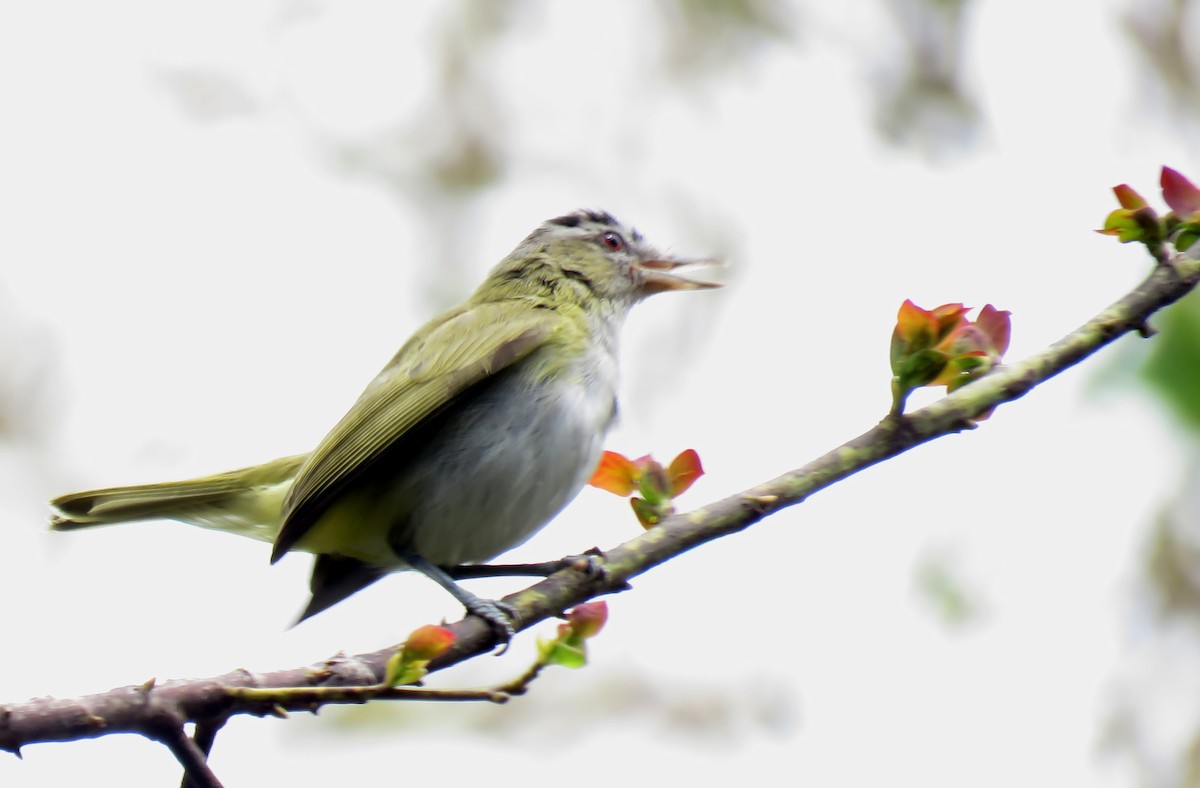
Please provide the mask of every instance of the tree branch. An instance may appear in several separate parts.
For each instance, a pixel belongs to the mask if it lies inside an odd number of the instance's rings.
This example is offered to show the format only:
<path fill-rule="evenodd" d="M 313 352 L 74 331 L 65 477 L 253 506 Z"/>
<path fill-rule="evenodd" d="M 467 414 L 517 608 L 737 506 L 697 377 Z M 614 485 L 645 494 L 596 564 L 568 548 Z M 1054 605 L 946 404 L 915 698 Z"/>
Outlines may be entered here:
<path fill-rule="evenodd" d="M 182 725 L 163 727 L 159 732 L 147 735 L 160 741 L 169 748 L 185 770 L 183 788 L 222 788 L 222 785 L 207 763 L 207 753 L 192 739 L 187 736 Z"/>
<path fill-rule="evenodd" d="M 192 741 L 207 769 L 207 760 L 214 744 L 216 736 L 227 720 L 220 718 L 200 721 L 196 723 Z M 194 779 L 193 772 L 189 771 L 185 762 L 185 772 L 180 788 L 205 788 L 203 783 Z"/>
<path fill-rule="evenodd" d="M 975 420 L 1001 403 L 1011 402 L 1130 331 L 1146 335 L 1148 317 L 1191 291 L 1200 279 L 1200 243 L 1187 255 L 1178 255 L 1156 267 L 1137 288 L 1049 348 L 1018 363 L 1005 366 L 926 407 L 904 416 L 889 416 L 872 429 L 801 468 L 691 512 L 678 514 L 604 554 L 602 574 L 568 568 L 502 600 L 516 610 L 516 629 L 522 630 L 595 596 L 624 589 L 630 579 L 698 545 L 738 531 L 853 474 L 938 437 L 975 427 Z M 0 748 L 16 754 L 29 743 L 76 740 L 118 733 L 139 733 L 168 744 L 201 782 L 209 778 L 195 766 L 212 743 L 207 732 L 192 742 L 183 737 L 182 723 L 193 722 L 212 732 L 231 715 L 281 716 L 290 711 L 313 711 L 328 703 L 363 702 L 362 693 L 303 693 L 294 687 L 364 687 L 382 682 L 391 648 L 354 656 L 339 655 L 312 666 L 257 674 L 242 670 L 207 679 L 149 683 L 74 699 L 41 698 L 0 707 Z M 430 671 L 445 668 L 493 648 L 493 633 L 482 620 L 471 617 L 449 625 L 457 637 L 451 650 L 430 665 Z M 187 747 L 163 737 L 162 720 L 170 720 Z M 399 690 L 378 695 L 383 698 L 409 696 Z M 271 692 L 290 687 L 292 692 Z"/>

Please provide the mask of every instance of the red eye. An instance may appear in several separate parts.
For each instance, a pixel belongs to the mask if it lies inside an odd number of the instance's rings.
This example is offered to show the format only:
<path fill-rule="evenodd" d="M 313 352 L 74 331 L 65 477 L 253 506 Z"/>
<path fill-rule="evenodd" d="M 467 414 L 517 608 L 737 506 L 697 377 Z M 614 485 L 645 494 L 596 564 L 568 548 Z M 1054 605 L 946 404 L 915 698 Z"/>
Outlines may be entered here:
<path fill-rule="evenodd" d="M 625 250 L 625 240 L 617 233 L 609 231 L 603 234 L 598 241 L 610 251 L 617 252 Z"/>

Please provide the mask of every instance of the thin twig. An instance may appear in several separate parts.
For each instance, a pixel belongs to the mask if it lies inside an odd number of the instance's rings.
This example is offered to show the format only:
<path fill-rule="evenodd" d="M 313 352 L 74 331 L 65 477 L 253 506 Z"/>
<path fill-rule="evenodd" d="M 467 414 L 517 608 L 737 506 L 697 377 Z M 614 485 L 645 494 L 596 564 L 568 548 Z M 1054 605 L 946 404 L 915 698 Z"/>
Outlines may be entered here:
<path fill-rule="evenodd" d="M 211 755 L 217 733 L 224 727 L 228 718 L 222 717 L 211 719 L 205 719 L 196 722 L 192 738 L 196 747 L 202 754 L 206 762 Z M 185 770 L 181 783 L 181 788 L 203 788 L 191 778 L 190 773 Z"/>
<path fill-rule="evenodd" d="M 230 688 L 231 698 L 256 705 L 287 710 L 310 709 L 329 704 L 361 704 L 374 700 L 413 700 L 451 702 L 480 701 L 503 703 L 509 699 L 501 693 L 491 689 L 474 690 L 421 688 L 415 687 L 391 687 L 382 683 L 361 686 L 274 687 L 270 688 Z"/>
<path fill-rule="evenodd" d="M 208 764 L 205 754 L 192 738 L 187 735 L 182 726 L 165 726 L 154 731 L 151 736 L 166 745 L 184 768 L 184 785 L 193 788 L 224 788 Z"/>

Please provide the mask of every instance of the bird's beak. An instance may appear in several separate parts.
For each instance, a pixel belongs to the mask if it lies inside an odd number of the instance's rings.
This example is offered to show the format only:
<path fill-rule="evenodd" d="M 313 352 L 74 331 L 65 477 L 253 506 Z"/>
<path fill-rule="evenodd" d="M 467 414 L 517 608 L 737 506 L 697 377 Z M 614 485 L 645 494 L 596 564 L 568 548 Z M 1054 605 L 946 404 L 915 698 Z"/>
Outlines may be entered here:
<path fill-rule="evenodd" d="M 685 269 L 704 267 L 724 266 L 724 262 L 716 259 L 705 258 L 701 259 L 678 259 L 665 257 L 641 261 L 635 266 L 641 277 L 641 291 L 647 295 L 667 291 L 709 289 L 723 287 L 721 283 L 690 279 L 678 276 L 676 272 Z"/>

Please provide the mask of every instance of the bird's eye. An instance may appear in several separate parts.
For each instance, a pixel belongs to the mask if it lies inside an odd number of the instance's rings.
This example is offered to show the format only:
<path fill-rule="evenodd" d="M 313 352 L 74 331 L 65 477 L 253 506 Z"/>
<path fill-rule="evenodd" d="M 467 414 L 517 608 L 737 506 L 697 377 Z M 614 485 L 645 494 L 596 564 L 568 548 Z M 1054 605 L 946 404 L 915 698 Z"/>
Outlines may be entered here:
<path fill-rule="evenodd" d="M 599 241 L 604 247 L 610 251 L 617 252 L 621 251 L 625 249 L 625 242 L 621 235 L 615 232 L 609 231 L 600 236 Z"/>

